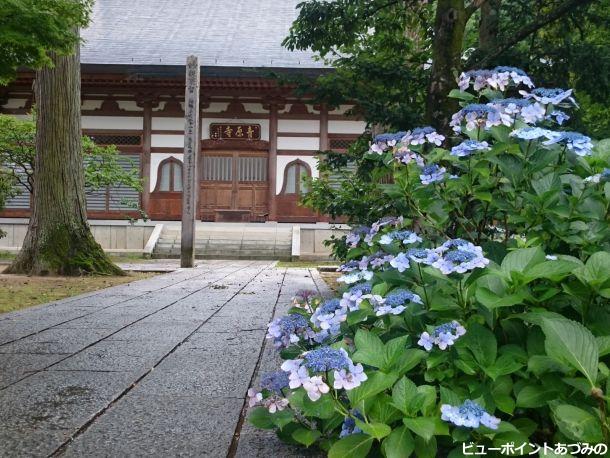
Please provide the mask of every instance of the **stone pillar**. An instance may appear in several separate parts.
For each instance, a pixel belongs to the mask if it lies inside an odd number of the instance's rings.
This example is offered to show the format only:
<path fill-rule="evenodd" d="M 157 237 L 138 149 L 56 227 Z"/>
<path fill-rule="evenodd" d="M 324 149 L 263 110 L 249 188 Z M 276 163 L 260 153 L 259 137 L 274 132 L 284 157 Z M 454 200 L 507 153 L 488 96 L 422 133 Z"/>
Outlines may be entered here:
<path fill-rule="evenodd" d="M 150 176 L 151 172 L 150 168 L 151 160 L 151 142 L 152 120 L 152 102 L 146 101 L 143 105 L 143 134 L 142 149 L 141 166 L 143 182 L 142 201 L 142 207 L 145 212 L 149 212 L 150 188 Z"/>
<path fill-rule="evenodd" d="M 187 58 L 186 71 L 185 109 L 184 151 L 183 168 L 183 176 L 181 250 L 181 267 L 189 268 L 194 266 L 195 256 L 194 248 L 196 231 L 195 226 L 197 207 L 197 191 L 198 185 L 197 162 L 200 145 L 199 126 L 199 106 L 200 72 L 198 56 L 190 56 Z"/>

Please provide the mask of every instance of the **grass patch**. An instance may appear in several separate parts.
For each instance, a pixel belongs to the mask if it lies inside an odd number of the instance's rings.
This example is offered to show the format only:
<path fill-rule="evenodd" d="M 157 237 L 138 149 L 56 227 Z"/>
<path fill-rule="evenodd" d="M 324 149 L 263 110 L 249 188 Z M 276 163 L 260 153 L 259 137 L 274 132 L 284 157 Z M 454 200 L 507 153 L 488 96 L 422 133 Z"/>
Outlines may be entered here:
<path fill-rule="evenodd" d="M 34 277 L 15 275 L 4 275 L 0 273 L 0 313 L 4 313 L 81 294 L 154 276 L 156 273 L 129 272 L 127 276 L 116 277 L 100 276 L 68 277 Z M 0 272 L 4 269 L 0 265 Z"/>
<path fill-rule="evenodd" d="M 319 266 L 338 266 L 340 262 L 334 261 L 278 261 L 276 267 L 281 268 L 316 268 Z"/>
<path fill-rule="evenodd" d="M 1 251 L 0 249 L 0 261 L 11 261 L 15 259 L 16 255 L 15 253 L 6 251 Z"/>

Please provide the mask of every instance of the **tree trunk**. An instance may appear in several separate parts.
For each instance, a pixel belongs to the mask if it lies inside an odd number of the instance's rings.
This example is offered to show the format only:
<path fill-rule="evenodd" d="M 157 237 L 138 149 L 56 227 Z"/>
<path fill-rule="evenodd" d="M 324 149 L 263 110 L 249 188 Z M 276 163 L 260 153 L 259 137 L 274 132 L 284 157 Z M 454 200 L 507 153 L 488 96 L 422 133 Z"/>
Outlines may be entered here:
<path fill-rule="evenodd" d="M 6 272 L 33 275 L 80 275 L 88 273 L 120 275 L 124 272 L 111 262 L 100 246 L 94 239 L 87 221 L 81 136 L 80 91 L 80 62 L 78 49 L 72 56 L 60 56 L 50 53 L 54 66 L 37 71 L 34 90 L 37 106 L 37 122 L 34 188 L 32 212 L 26 236 L 21 251 Z"/>
<path fill-rule="evenodd" d="M 484 55 L 488 54 L 498 46 L 498 37 L 500 18 L 501 0 L 488 0 L 481 5 L 481 15 L 479 25 L 479 51 Z"/>
<path fill-rule="evenodd" d="M 465 28 L 468 17 L 463 0 L 438 0 L 437 2 L 432 50 L 432 64 L 430 81 L 426 104 L 426 121 L 445 134 L 450 132 L 449 123 L 451 116 L 458 108 L 457 100 L 448 98 L 449 91 L 457 87 L 456 79 L 461 69 L 461 57 Z"/>

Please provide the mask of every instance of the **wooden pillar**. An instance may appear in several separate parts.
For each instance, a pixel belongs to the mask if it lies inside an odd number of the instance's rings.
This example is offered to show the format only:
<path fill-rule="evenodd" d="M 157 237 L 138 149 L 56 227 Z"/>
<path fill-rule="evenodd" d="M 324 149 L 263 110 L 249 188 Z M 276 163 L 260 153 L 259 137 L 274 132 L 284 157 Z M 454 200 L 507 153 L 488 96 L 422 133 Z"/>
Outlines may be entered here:
<path fill-rule="evenodd" d="M 142 208 L 147 214 L 149 210 L 150 190 L 151 142 L 152 120 L 152 101 L 145 101 L 143 104 L 143 135 L 142 144 L 141 167 L 143 183 L 142 200 Z"/>
<path fill-rule="evenodd" d="M 276 192 L 277 162 L 277 143 L 278 121 L 278 104 L 272 101 L 269 105 L 270 116 L 269 129 L 269 146 L 268 169 L 269 197 L 269 221 L 277 221 Z"/>
<path fill-rule="evenodd" d="M 319 149 L 322 151 L 326 151 L 330 148 L 329 144 L 328 129 L 328 107 L 324 104 L 320 106 L 320 140 Z"/>
<path fill-rule="evenodd" d="M 198 56 L 189 56 L 187 59 L 186 70 L 185 116 L 183 172 L 181 250 L 181 267 L 189 268 L 194 266 L 195 258 L 194 248 L 196 232 L 195 227 L 197 208 L 197 162 L 200 145 L 199 126 L 199 106 L 200 72 Z"/>

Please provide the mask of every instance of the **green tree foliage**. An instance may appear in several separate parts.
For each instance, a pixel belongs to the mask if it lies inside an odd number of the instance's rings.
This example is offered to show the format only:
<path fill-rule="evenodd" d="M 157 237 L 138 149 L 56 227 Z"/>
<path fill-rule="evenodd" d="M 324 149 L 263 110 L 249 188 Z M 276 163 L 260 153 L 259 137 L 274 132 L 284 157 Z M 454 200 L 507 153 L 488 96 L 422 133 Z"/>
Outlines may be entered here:
<path fill-rule="evenodd" d="M 20 119 L 6 115 L 0 115 L 0 179 L 5 186 L 0 188 L 0 196 L 3 191 L 14 193 L 16 184 L 23 186 L 28 192 L 32 193 L 34 188 L 35 164 L 35 147 L 36 125 L 34 121 Z M 91 193 L 107 187 L 125 186 L 141 191 L 142 185 L 137 166 L 125 170 L 119 162 L 120 154 L 115 145 L 105 146 L 98 146 L 88 136 L 83 136 L 83 156 L 85 180 L 85 193 Z M 120 202 L 128 205 L 145 216 L 139 208 L 139 202 Z"/>
<path fill-rule="evenodd" d="M 89 21 L 92 4 L 92 0 L 0 0 L 0 85 L 8 83 L 15 75 L 18 67 L 26 67 L 36 69 L 52 64 L 47 52 L 52 51 L 62 54 L 71 54 L 79 40 L 78 34 L 73 33 L 77 28 L 86 26 Z"/>

